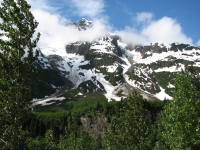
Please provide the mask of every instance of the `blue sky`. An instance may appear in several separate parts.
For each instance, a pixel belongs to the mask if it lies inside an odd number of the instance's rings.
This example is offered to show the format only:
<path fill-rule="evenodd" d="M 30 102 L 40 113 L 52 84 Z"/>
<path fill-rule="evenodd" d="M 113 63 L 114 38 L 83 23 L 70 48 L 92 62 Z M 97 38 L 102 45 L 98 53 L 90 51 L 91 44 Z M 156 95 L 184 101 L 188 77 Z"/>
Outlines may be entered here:
<path fill-rule="evenodd" d="M 116 2 L 114 6 L 110 3 L 107 2 L 111 2 L 116 0 L 108 0 L 107 0 L 105 5 L 107 5 L 106 9 L 106 13 L 108 13 L 110 18 L 110 22 L 118 28 L 122 29 L 127 25 L 131 25 L 129 26 L 135 25 L 133 18 L 137 13 L 142 12 L 148 12 L 153 14 L 154 15 L 154 19 L 159 19 L 165 16 L 167 16 L 171 18 L 176 19 L 178 23 L 182 26 L 183 30 L 188 36 L 192 37 L 193 40 L 197 42 L 200 38 L 200 0 L 126 0 L 116 1 Z M 119 19 L 120 18 L 123 18 L 123 21 L 119 21 Z M 119 18 L 117 17 L 116 18 L 116 14 L 119 14 Z"/>
<path fill-rule="evenodd" d="M 41 41 L 41 45 L 46 46 L 53 43 L 57 45 L 62 44 L 66 44 L 78 40 L 93 40 L 99 36 L 108 33 L 112 33 L 120 35 L 123 41 L 135 44 L 149 44 L 155 42 L 167 44 L 174 42 L 191 44 L 200 46 L 200 8 L 199 10 L 200 0 L 55 0 L 26 0 L 31 4 L 33 13 L 40 24 L 39 29 L 43 34 Z M 86 18 L 94 22 L 94 27 L 90 31 L 79 33 L 72 29 L 63 28 L 64 25 L 70 22 L 77 22 L 82 18 Z M 63 39 L 63 36 L 69 38 Z"/>

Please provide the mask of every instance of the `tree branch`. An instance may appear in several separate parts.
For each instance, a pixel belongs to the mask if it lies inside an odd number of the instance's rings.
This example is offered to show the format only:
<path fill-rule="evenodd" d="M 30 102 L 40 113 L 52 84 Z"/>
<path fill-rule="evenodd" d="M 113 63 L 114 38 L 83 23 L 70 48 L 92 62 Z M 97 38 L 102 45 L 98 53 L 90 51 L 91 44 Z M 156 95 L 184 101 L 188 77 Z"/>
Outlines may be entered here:
<path fill-rule="evenodd" d="M 7 145 L 7 142 L 2 139 L 1 137 L 0 139 L 1 141 Z"/>

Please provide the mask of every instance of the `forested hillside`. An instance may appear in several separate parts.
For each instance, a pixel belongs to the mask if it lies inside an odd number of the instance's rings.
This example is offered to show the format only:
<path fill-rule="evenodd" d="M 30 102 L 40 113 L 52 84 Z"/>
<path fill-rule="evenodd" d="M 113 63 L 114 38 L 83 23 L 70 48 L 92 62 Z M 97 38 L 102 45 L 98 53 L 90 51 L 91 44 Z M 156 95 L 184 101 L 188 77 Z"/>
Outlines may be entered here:
<path fill-rule="evenodd" d="M 64 94 L 67 99 L 64 104 L 44 107 L 36 106 L 31 109 L 27 115 L 22 127 L 22 130 L 26 133 L 20 141 L 20 149 L 48 149 L 57 150 L 74 149 L 78 150 L 85 149 L 103 150 L 112 149 L 149 149 L 172 149 L 191 149 L 196 150 L 200 148 L 200 121 L 199 115 L 200 117 L 199 105 L 200 101 L 199 96 L 200 85 L 199 81 L 192 72 L 195 70 L 189 69 L 191 72 L 183 72 L 177 75 L 175 83 L 175 95 L 173 100 L 166 100 L 162 101 L 156 100 L 145 101 L 137 91 L 133 90 L 127 99 L 118 102 L 116 101 L 107 102 L 106 98 L 101 94 L 86 93 L 85 98 L 81 97 L 76 90 L 68 92 Z M 1 141 L 1 148 L 6 145 Z"/>
<path fill-rule="evenodd" d="M 118 102 L 114 101 L 108 103 L 105 98 L 95 94 L 96 98 L 94 100 L 94 94 L 91 93 L 86 95 L 85 100 L 84 98 L 76 96 L 78 91 L 68 92 L 64 95 L 69 98 L 64 105 L 56 107 L 49 106 L 42 107 L 42 109 L 38 106 L 34 108 L 24 125 L 23 129 L 27 131 L 29 136 L 27 143 L 27 146 L 30 150 L 32 147 L 40 149 L 86 149 L 95 149 L 93 150 L 102 149 L 134 149 L 138 150 L 143 149 L 159 149 L 173 149 L 191 149 L 196 150 L 200 148 L 200 122 L 199 118 L 200 114 L 199 108 L 200 100 L 200 85 L 199 80 L 195 77 L 193 69 L 189 67 L 190 72 L 183 72 L 177 75 L 175 83 L 176 86 L 173 100 L 164 100 L 166 101 L 153 100 L 147 101 L 141 97 L 137 91 L 133 90 L 127 99 Z"/>

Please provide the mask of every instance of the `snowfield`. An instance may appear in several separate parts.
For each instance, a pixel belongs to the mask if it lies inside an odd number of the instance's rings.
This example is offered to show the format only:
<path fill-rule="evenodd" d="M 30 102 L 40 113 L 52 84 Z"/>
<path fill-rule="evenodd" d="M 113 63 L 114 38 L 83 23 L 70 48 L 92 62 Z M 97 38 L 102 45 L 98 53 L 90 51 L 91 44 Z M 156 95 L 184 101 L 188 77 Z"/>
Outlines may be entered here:
<path fill-rule="evenodd" d="M 45 105 L 50 105 L 55 103 L 55 101 L 61 101 L 65 99 L 65 97 L 50 97 L 52 98 L 38 99 L 33 99 L 32 102 L 32 107 L 36 105 L 47 106 Z M 51 101 L 53 102 L 50 102 Z"/>
<path fill-rule="evenodd" d="M 176 59 L 182 59 L 186 60 L 193 61 L 200 59 L 200 55 L 198 55 L 198 51 L 194 49 L 192 50 L 186 50 L 180 51 L 180 50 L 176 52 L 173 51 L 163 52 L 159 54 L 160 53 L 153 53 L 153 55 L 148 57 L 144 59 L 142 59 L 142 57 L 140 53 L 135 51 L 136 50 L 131 50 L 133 51 L 129 52 L 133 54 L 133 60 L 135 63 L 139 63 L 150 64 L 150 63 L 158 61 L 158 60 L 163 61 L 168 61 L 168 58 L 166 57 L 171 56 L 176 57 Z M 198 66 L 200 63 L 197 63 Z"/>
<path fill-rule="evenodd" d="M 134 63 L 143 64 L 150 64 L 157 61 L 169 61 L 169 56 L 177 57 L 175 59 L 183 59 L 192 61 L 196 61 L 194 66 L 200 66 L 200 61 L 199 62 L 196 60 L 200 60 L 200 55 L 199 55 L 198 51 L 194 49 L 190 50 L 184 50 L 182 51 L 178 50 L 177 52 L 171 51 L 159 53 L 155 53 L 148 51 L 149 57 L 142 59 L 141 53 L 135 50 L 136 49 L 130 50 L 126 49 L 127 45 L 119 40 L 117 40 L 119 46 L 123 52 L 122 56 L 120 57 L 113 53 L 115 47 L 112 43 L 112 37 L 102 37 L 91 43 L 90 50 L 93 50 L 98 53 L 107 53 L 118 57 L 127 64 L 120 64 L 123 68 L 123 75 L 127 83 L 133 87 L 140 89 L 136 83 L 135 85 L 135 80 L 130 80 L 128 75 L 126 73 L 132 65 L 131 63 L 136 64 Z M 41 49 L 41 50 L 45 57 L 50 57 L 48 56 L 56 55 L 60 57 L 61 61 L 57 63 L 59 71 L 65 71 L 70 73 L 64 76 L 72 81 L 76 88 L 83 82 L 89 80 L 93 81 L 95 85 L 96 83 L 91 79 L 96 76 L 96 80 L 100 82 L 104 87 L 106 91 L 105 95 L 109 102 L 111 99 L 118 100 L 122 98 L 112 94 L 115 90 L 120 84 L 119 82 L 117 86 L 111 85 L 105 78 L 104 74 L 100 73 L 100 71 L 96 69 L 92 69 L 86 70 L 87 69 L 82 69 L 78 66 L 90 64 L 90 61 L 86 60 L 83 55 L 79 55 L 66 52 L 65 48 L 56 49 L 54 48 L 47 47 Z M 178 67 L 174 66 L 161 68 L 154 70 L 151 69 L 147 71 L 147 70 L 140 68 L 136 68 L 136 75 L 145 79 L 146 81 L 149 77 L 148 76 L 149 73 L 166 71 L 167 72 L 179 72 L 185 69 L 183 64 L 178 63 Z M 172 97 L 165 93 L 165 89 L 160 86 L 161 91 L 155 94 L 154 96 L 161 100 L 168 99 L 172 99 Z M 112 73 L 116 71 L 119 64 L 115 63 L 109 66 L 101 66 L 101 68 L 106 68 L 107 72 Z M 149 82 L 145 86 L 150 88 L 151 83 Z M 174 87 L 173 85 L 169 84 L 168 87 Z M 96 58 L 96 60 L 101 60 L 101 58 Z M 147 77 L 142 77 L 140 74 L 141 74 Z M 82 43 L 75 43 L 80 45 Z M 145 91 L 147 94 L 151 94 Z M 49 67 L 48 65 L 45 67 Z"/>

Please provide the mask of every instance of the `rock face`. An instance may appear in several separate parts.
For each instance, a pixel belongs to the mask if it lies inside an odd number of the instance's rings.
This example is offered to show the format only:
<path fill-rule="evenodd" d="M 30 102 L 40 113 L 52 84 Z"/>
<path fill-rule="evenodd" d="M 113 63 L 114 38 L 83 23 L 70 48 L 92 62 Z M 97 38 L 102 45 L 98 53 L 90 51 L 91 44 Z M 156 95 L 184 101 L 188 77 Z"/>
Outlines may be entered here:
<path fill-rule="evenodd" d="M 94 78 L 96 77 L 92 77 L 92 79 L 90 80 L 85 81 L 80 84 L 77 89 L 81 92 L 86 93 L 86 92 L 89 93 L 96 93 L 96 92 L 105 94 L 106 92 L 103 85 L 98 81 Z"/>
<path fill-rule="evenodd" d="M 77 23 L 70 23 L 66 25 L 67 27 L 70 26 L 76 27 L 79 31 L 83 30 L 87 30 L 87 29 L 92 27 L 93 25 L 92 21 L 90 21 L 84 18 L 83 18 Z"/>
<path fill-rule="evenodd" d="M 96 115 L 94 115 L 95 117 L 82 116 L 80 119 L 81 122 L 84 128 L 83 130 L 91 136 L 96 139 L 101 138 L 105 137 L 104 136 L 104 134 L 107 130 L 108 123 L 107 118 L 103 113 L 99 113 Z"/>
<path fill-rule="evenodd" d="M 143 59 L 148 58 L 146 57 L 152 56 L 152 53 L 159 53 L 171 51 L 176 52 L 186 50 L 188 51 L 193 49 L 198 50 L 200 49 L 199 47 L 191 46 L 188 44 L 182 44 L 172 43 L 170 46 L 170 48 L 165 48 L 167 47 L 163 44 L 155 43 L 150 45 L 144 46 L 138 46 L 136 49 L 136 51 L 140 52 L 142 56 Z"/>
<path fill-rule="evenodd" d="M 85 55 L 88 51 L 90 48 L 91 44 L 89 42 L 81 43 L 75 42 L 77 43 L 73 43 L 71 44 L 66 46 L 66 51 L 67 53 L 71 53 L 81 55 Z"/>
<path fill-rule="evenodd" d="M 75 25 L 77 26 L 79 30 L 88 30 L 86 29 L 92 27 L 93 23 L 92 25 L 92 21 L 90 21 L 84 18 L 83 18 Z"/>
<path fill-rule="evenodd" d="M 56 68 L 58 66 L 60 65 L 58 64 L 62 62 L 62 57 L 58 55 L 49 55 L 48 58 L 49 62 L 51 63 L 54 68 Z"/>

